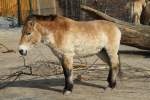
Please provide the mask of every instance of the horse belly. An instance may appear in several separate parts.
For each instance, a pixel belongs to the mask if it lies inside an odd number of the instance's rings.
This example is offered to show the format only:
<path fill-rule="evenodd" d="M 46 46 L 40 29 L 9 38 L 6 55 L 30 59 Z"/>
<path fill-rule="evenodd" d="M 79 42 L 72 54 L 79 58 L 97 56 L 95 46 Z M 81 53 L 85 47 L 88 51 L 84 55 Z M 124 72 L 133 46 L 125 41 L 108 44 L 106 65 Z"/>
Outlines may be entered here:
<path fill-rule="evenodd" d="M 75 45 L 75 50 L 74 48 L 75 52 L 75 55 L 80 56 L 88 56 L 93 55 L 97 53 L 104 47 L 104 43 L 100 42 L 94 42 L 96 43 L 92 42 L 88 42 L 80 41 L 78 45 Z"/>

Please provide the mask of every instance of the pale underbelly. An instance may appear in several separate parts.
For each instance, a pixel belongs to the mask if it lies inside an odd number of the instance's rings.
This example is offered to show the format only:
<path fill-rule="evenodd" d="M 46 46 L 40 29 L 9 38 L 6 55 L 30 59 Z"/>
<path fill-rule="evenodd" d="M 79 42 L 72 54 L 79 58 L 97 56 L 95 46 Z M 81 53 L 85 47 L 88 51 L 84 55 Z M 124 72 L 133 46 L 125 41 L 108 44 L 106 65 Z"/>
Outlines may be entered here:
<path fill-rule="evenodd" d="M 85 47 L 81 48 L 76 48 L 74 52 L 76 56 L 82 57 L 91 56 L 96 54 L 101 51 L 103 47 L 99 47 L 101 46 L 97 47 L 93 47 L 83 48 Z"/>

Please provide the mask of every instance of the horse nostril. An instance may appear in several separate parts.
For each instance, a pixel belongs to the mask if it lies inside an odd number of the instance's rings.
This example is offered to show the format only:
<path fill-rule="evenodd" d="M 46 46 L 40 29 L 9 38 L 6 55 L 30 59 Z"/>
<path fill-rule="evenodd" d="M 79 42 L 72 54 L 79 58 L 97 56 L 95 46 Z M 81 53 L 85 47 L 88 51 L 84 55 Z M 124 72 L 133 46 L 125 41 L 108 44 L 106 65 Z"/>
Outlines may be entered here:
<path fill-rule="evenodd" d="M 21 50 L 23 49 L 19 50 L 19 52 L 22 56 L 23 54 L 23 50 Z"/>
<path fill-rule="evenodd" d="M 22 49 L 20 49 L 19 52 L 21 55 L 26 56 L 27 55 L 27 51 Z"/>

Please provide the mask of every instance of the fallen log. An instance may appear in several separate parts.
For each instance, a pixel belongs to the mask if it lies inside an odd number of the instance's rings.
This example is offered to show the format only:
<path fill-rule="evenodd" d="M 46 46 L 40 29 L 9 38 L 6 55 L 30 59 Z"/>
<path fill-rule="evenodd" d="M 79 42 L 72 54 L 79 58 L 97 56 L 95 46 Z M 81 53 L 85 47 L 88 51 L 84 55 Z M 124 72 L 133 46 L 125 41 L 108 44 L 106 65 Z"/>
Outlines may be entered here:
<path fill-rule="evenodd" d="M 134 25 L 134 24 L 119 20 L 115 18 L 109 16 L 100 11 L 94 9 L 87 6 L 81 5 L 81 9 L 89 13 L 91 14 L 89 15 L 96 15 L 98 18 L 110 21 L 116 23 L 119 28 L 120 28 L 122 32 L 122 36 L 121 43 L 122 44 L 135 47 L 146 50 L 150 50 L 150 26 L 142 25 Z"/>

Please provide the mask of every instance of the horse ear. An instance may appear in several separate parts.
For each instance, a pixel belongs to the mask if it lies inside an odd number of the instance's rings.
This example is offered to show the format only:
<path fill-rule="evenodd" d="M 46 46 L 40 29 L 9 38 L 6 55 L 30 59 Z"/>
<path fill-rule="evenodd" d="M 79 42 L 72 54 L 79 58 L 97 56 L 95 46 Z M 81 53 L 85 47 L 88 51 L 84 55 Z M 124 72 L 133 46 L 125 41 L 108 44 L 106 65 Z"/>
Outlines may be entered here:
<path fill-rule="evenodd" d="M 34 26 L 35 22 L 36 19 L 32 16 L 30 16 L 27 18 L 27 22 L 30 26 Z"/>
<path fill-rule="evenodd" d="M 35 24 L 35 20 L 31 20 L 27 22 L 30 24 L 29 25 L 33 27 Z"/>

